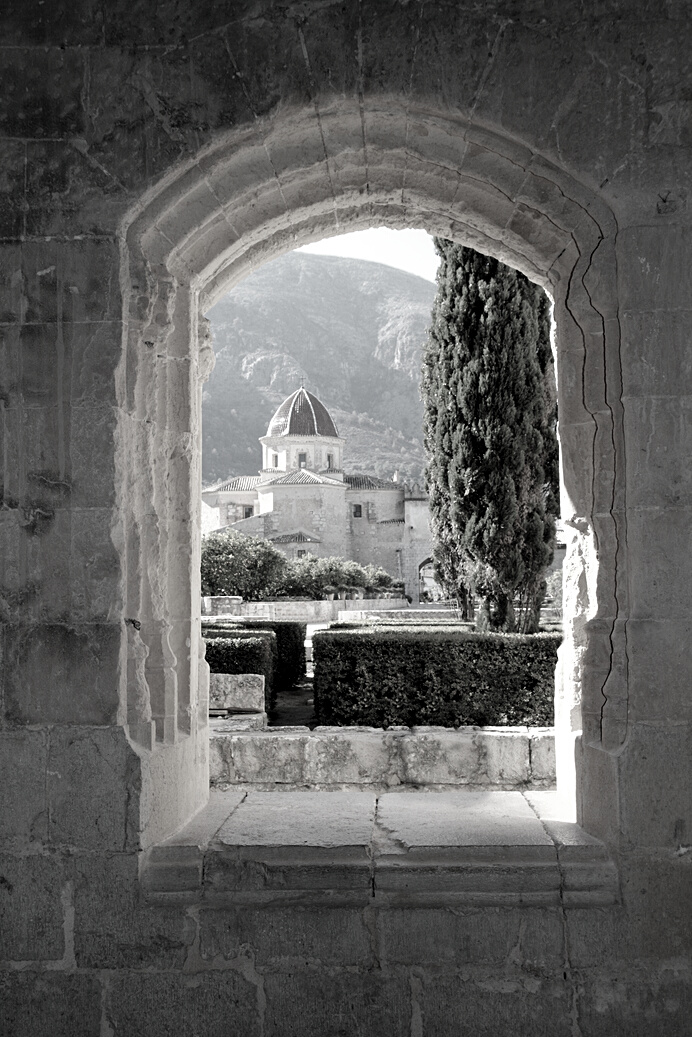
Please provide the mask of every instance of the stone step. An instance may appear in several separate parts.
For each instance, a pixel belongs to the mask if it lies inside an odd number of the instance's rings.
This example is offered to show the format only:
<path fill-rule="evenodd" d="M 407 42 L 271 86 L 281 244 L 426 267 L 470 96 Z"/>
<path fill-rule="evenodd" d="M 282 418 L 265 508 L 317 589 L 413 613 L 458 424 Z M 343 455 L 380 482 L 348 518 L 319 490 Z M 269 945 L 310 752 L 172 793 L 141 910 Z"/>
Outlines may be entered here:
<path fill-rule="evenodd" d="M 182 832 L 151 850 L 143 874 L 143 885 L 149 896 L 169 899 L 183 898 L 213 905 L 232 903 L 325 902 L 325 898 L 395 907 L 407 904 L 481 904 L 578 907 L 615 904 L 618 896 L 617 873 L 602 844 L 573 823 L 560 821 L 554 795 L 456 790 L 452 792 L 392 791 L 377 796 L 373 791 L 262 791 L 250 790 L 213 791 L 208 805 Z"/>

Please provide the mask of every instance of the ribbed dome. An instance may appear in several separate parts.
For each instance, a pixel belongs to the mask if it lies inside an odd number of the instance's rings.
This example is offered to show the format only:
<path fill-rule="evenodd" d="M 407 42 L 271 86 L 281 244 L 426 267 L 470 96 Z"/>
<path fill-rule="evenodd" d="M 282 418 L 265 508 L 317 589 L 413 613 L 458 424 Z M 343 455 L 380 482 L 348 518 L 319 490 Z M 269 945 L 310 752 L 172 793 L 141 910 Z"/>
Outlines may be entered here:
<path fill-rule="evenodd" d="M 305 436 L 338 437 L 336 426 L 328 411 L 320 401 L 302 386 L 285 400 L 279 407 L 270 421 L 267 433 L 268 437 L 290 435 Z"/>

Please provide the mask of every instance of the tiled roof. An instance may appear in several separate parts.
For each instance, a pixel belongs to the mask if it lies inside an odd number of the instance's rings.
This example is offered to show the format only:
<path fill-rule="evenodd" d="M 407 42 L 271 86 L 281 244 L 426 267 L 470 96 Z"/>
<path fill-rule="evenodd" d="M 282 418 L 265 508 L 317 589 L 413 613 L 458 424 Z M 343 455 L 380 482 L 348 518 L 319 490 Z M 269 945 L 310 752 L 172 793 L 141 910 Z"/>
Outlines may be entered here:
<path fill-rule="evenodd" d="M 343 485 L 342 481 L 317 474 L 304 468 L 292 471 L 281 477 L 265 485 L 273 487 L 283 485 Z"/>
<path fill-rule="evenodd" d="M 312 393 L 301 387 L 283 401 L 271 419 L 266 436 L 284 436 L 289 435 L 338 437 L 338 432 L 334 422 L 326 408 Z"/>
<path fill-rule="evenodd" d="M 367 475 L 355 474 L 344 474 L 344 482 L 352 489 L 363 489 L 367 490 L 380 489 L 396 490 L 402 488 L 402 484 L 384 480 Z"/>
<path fill-rule="evenodd" d="M 320 539 L 309 536 L 299 531 L 300 532 L 282 534 L 277 536 L 268 538 L 272 543 L 319 543 Z"/>
<path fill-rule="evenodd" d="M 378 525 L 391 524 L 402 524 L 406 521 L 404 518 L 394 518 L 396 519 L 382 520 L 377 523 Z"/>
<path fill-rule="evenodd" d="M 209 492 L 234 491 L 245 491 L 254 490 L 260 480 L 260 475 L 254 476 L 242 476 L 234 478 L 213 488 L 213 491 L 206 491 Z"/>

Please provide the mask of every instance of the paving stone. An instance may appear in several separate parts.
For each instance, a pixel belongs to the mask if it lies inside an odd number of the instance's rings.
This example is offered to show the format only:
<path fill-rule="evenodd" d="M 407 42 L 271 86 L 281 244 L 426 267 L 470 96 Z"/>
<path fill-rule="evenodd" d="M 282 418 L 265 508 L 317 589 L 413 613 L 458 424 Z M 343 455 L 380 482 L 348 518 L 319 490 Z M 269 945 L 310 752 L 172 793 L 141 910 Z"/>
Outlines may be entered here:
<path fill-rule="evenodd" d="M 245 854 L 252 848 L 291 847 L 304 847 L 309 849 L 349 847 L 366 857 L 370 843 L 375 810 L 375 795 L 371 792 L 313 792 L 309 791 L 287 792 L 251 792 L 218 831 L 217 840 L 220 846 L 241 848 Z"/>
<path fill-rule="evenodd" d="M 378 801 L 377 824 L 394 844 L 400 845 L 403 851 L 425 847 L 516 846 L 553 848 L 553 844 L 520 792 L 484 792 L 459 790 L 454 792 L 405 792 L 383 794 Z"/>

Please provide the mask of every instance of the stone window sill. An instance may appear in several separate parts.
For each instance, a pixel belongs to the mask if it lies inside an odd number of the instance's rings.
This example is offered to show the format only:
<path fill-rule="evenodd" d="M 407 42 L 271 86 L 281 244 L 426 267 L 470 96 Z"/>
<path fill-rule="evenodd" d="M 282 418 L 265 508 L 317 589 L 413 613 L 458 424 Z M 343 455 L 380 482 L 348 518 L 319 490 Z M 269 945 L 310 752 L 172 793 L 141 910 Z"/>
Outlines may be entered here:
<path fill-rule="evenodd" d="M 141 878 L 148 899 L 168 903 L 172 901 L 200 902 L 209 905 L 332 902 L 388 907 L 446 904 L 506 905 L 581 907 L 613 905 L 618 899 L 617 872 L 602 843 L 585 833 L 578 825 L 557 819 L 556 793 L 504 791 L 389 791 L 379 795 L 366 789 L 325 791 L 262 791 L 236 788 L 225 790 L 212 789 L 209 803 L 178 835 L 149 850 Z"/>

